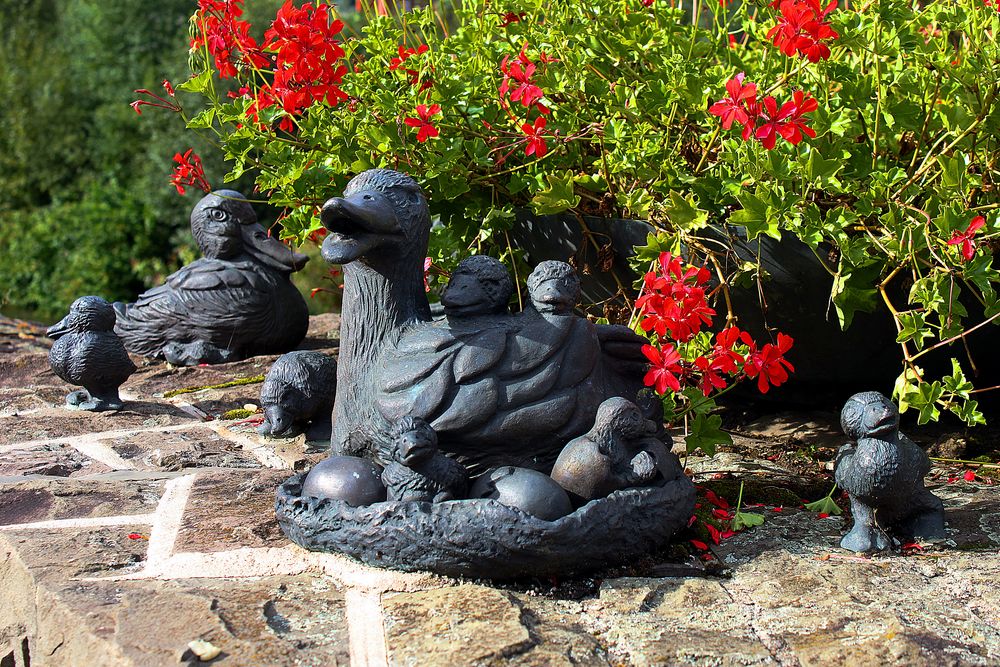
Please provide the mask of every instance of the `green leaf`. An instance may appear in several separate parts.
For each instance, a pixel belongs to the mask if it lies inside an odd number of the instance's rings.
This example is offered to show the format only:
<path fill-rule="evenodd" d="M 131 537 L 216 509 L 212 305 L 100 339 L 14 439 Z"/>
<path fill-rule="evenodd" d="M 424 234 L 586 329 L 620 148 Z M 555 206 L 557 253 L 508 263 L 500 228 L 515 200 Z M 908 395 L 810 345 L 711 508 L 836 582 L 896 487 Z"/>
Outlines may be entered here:
<path fill-rule="evenodd" d="M 933 333 L 929 330 L 922 312 L 918 311 L 906 311 L 899 314 L 900 331 L 896 340 L 900 343 L 908 342 L 912 341 L 918 351 L 924 347 L 924 339 L 933 337 Z"/>
<path fill-rule="evenodd" d="M 806 164 L 806 176 L 812 182 L 818 183 L 821 187 L 832 185 L 834 190 L 840 190 L 841 186 L 840 182 L 835 177 L 838 171 L 844 167 L 844 161 L 838 158 L 826 159 L 822 156 L 818 150 L 812 149 L 809 154 L 809 158 Z"/>
<path fill-rule="evenodd" d="M 974 385 L 967 380 L 957 359 L 951 358 L 952 374 L 942 377 L 943 386 L 945 390 L 954 395 L 964 399 L 969 399 L 969 393 L 974 389 Z"/>
<path fill-rule="evenodd" d="M 682 229 L 697 230 L 707 226 L 708 212 L 698 207 L 696 195 L 690 195 L 686 198 L 672 189 L 669 195 L 669 201 L 664 210 L 671 223 Z"/>
<path fill-rule="evenodd" d="M 832 498 L 830 494 L 820 500 L 805 504 L 804 508 L 810 511 L 820 513 L 824 513 L 832 515 L 839 515 L 843 513 L 843 511 Z"/>
<path fill-rule="evenodd" d="M 560 213 L 579 205 L 580 197 L 574 193 L 573 173 L 569 170 L 544 175 L 549 186 L 537 192 L 531 202 L 532 207 L 538 215 L 550 215 Z"/>
<path fill-rule="evenodd" d="M 700 448 L 709 457 L 715 455 L 717 445 L 722 444 L 732 445 L 732 439 L 729 434 L 721 430 L 722 419 L 720 415 L 697 414 L 690 423 L 689 432 L 685 439 L 687 453 L 691 453 Z"/>
<path fill-rule="evenodd" d="M 908 395 L 908 403 L 919 411 L 918 424 L 923 425 L 931 421 L 937 421 L 940 416 L 940 411 L 937 406 L 937 401 L 943 396 L 944 390 L 941 381 L 935 381 L 931 383 L 925 382 L 916 387 L 916 391 Z"/>
<path fill-rule="evenodd" d="M 872 312 L 875 308 L 877 301 L 877 291 L 873 285 L 875 279 L 878 275 L 881 265 L 875 264 L 839 274 L 834 280 L 832 298 L 841 328 L 845 330 L 850 327 L 856 312 Z"/>
<path fill-rule="evenodd" d="M 177 90 L 195 93 L 200 93 L 204 94 L 209 90 L 211 83 L 211 70 L 207 70 L 199 74 L 176 86 Z"/>
<path fill-rule="evenodd" d="M 982 413 L 978 408 L 978 401 L 974 400 L 966 400 L 960 404 L 952 403 L 949 409 L 967 424 L 970 426 L 981 425 L 986 423 L 985 419 Z"/>
<path fill-rule="evenodd" d="M 732 224 L 742 225 L 746 228 L 748 240 L 753 240 L 763 233 L 777 240 L 781 238 L 779 223 L 767 203 L 756 195 L 747 193 L 737 198 L 743 208 L 732 213 L 729 220 Z"/>
<path fill-rule="evenodd" d="M 732 521 L 732 530 L 737 531 L 747 528 L 760 525 L 764 523 L 765 517 L 761 514 L 749 512 L 744 512 L 736 511 Z"/>
<path fill-rule="evenodd" d="M 212 106 L 205 109 L 193 117 L 187 122 L 186 127 L 190 129 L 206 129 L 211 127 L 215 116 L 215 110 Z"/>

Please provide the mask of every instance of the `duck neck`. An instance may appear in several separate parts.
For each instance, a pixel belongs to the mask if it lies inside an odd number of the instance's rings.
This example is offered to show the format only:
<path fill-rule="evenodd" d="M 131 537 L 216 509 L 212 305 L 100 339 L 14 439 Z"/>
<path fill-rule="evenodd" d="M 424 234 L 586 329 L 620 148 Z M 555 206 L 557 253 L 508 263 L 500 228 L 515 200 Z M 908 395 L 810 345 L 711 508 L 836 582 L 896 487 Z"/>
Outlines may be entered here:
<path fill-rule="evenodd" d="M 382 262 L 355 261 L 345 265 L 338 367 L 338 387 L 334 410 L 334 449 L 354 449 L 349 443 L 352 433 L 370 423 L 374 408 L 373 377 L 379 357 L 398 342 L 403 331 L 413 323 L 430 320 L 430 311 L 424 287 L 421 257 L 385 258 Z"/>

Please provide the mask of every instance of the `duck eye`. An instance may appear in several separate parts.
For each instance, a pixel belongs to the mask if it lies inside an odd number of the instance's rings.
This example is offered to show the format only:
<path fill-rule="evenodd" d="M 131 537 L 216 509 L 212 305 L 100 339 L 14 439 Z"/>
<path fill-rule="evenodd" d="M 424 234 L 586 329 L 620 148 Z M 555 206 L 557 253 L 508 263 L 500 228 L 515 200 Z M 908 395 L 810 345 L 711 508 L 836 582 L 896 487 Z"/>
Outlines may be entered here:
<path fill-rule="evenodd" d="M 226 219 L 226 213 L 219 209 L 211 209 L 209 212 L 209 216 L 214 220 L 220 221 Z"/>
<path fill-rule="evenodd" d="M 363 198 L 364 200 L 369 201 L 373 200 L 375 198 L 371 195 L 369 194 L 365 194 Z"/>

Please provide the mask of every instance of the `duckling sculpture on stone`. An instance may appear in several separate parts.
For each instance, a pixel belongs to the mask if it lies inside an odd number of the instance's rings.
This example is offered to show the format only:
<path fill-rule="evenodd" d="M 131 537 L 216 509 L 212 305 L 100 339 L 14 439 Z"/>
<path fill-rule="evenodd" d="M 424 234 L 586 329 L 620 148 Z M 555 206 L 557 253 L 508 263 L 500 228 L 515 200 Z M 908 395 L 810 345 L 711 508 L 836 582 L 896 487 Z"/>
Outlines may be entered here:
<path fill-rule="evenodd" d="M 300 432 L 302 426 L 312 419 L 314 431 L 326 428 L 325 438 L 329 437 L 329 423 L 336 390 L 336 362 L 325 354 L 313 351 L 293 351 L 280 356 L 268 371 L 261 389 L 260 398 L 265 417 L 257 431 L 263 435 L 278 438 L 291 437 Z"/>
<path fill-rule="evenodd" d="M 436 433 L 426 421 L 418 418 L 404 417 L 395 425 L 392 458 L 383 470 L 381 480 L 386 487 L 389 500 L 420 502 L 439 502 L 464 498 L 468 488 L 468 478 L 464 467 L 438 450 Z"/>
<path fill-rule="evenodd" d="M 114 334 L 115 311 L 107 301 L 97 296 L 79 297 L 71 306 L 69 314 L 58 323 L 48 329 L 47 335 L 56 340 L 49 352 L 50 366 L 57 376 L 71 384 L 85 387 L 83 391 L 74 391 L 67 396 L 67 406 L 76 409 L 94 411 L 119 410 L 124 406 L 117 389 L 136 369 L 120 339 Z"/>
<path fill-rule="evenodd" d="M 308 325 L 308 309 L 302 296 L 290 280 L 290 274 L 302 268 L 308 259 L 269 235 L 258 222 L 254 210 L 240 193 L 230 190 L 220 190 L 207 195 L 194 207 L 191 216 L 191 230 L 204 256 L 168 277 L 165 284 L 145 292 L 132 304 L 116 303 L 117 320 L 116 331 L 130 351 L 181 365 L 237 361 L 254 355 L 284 353 L 294 348 L 304 338 Z"/>
<path fill-rule="evenodd" d="M 945 537 L 943 503 L 924 487 L 923 478 L 931 470 L 930 461 L 925 452 L 898 430 L 899 412 L 895 405 L 885 396 L 877 392 L 863 392 L 854 395 L 845 404 L 841 416 L 843 431 L 856 443 L 845 445 L 838 451 L 835 468 L 835 477 L 838 487 L 849 493 L 854 523 L 852 529 L 842 538 L 841 547 L 852 551 L 865 553 L 892 549 L 896 544 L 896 538 L 909 541 L 917 538 L 936 539 Z"/>
<path fill-rule="evenodd" d="M 320 217 L 329 231 L 321 251 L 327 262 L 344 265 L 344 291 L 332 451 L 337 454 L 371 455 L 384 464 L 390 459 L 391 424 L 408 415 L 425 419 L 437 433 L 440 446 L 476 471 L 495 465 L 517 465 L 547 470 L 565 442 L 587 431 L 600 402 L 612 396 L 636 397 L 647 364 L 641 350 L 644 340 L 624 327 L 601 327 L 567 311 L 542 318 L 500 313 L 465 316 L 455 312 L 433 323 L 422 278 L 431 220 L 426 200 L 413 178 L 390 170 L 373 169 L 354 177 L 345 189 L 344 196 L 327 200 Z"/>
<path fill-rule="evenodd" d="M 674 479 L 680 470 L 679 462 L 654 435 L 658 429 L 658 424 L 645 418 L 636 404 L 622 398 L 611 398 L 602 403 L 598 410 L 593 428 L 586 434 L 570 441 L 558 456 L 551 475 L 578 503 L 604 497 L 616 490 L 652 484 L 659 477 L 666 480 Z"/>

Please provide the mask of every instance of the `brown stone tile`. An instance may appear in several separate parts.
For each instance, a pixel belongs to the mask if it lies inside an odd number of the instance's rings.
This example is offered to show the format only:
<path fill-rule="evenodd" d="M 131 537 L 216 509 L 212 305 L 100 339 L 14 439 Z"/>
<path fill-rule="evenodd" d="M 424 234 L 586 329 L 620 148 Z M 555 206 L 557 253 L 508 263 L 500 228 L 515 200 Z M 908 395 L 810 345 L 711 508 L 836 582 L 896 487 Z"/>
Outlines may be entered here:
<path fill-rule="evenodd" d="M 198 422 L 194 417 L 169 404 L 129 401 L 123 410 L 116 412 L 93 412 L 69 410 L 61 407 L 49 408 L 26 414 L 0 417 L 0 446 L 32 441 L 63 438 L 101 432 L 148 428 Z"/>
<path fill-rule="evenodd" d="M 175 552 L 192 552 L 209 553 L 244 547 L 287 546 L 288 541 L 278 527 L 274 512 L 275 489 L 293 473 L 288 470 L 258 469 L 260 470 L 228 471 L 214 470 L 200 474 L 195 482 L 185 510 L 181 528 L 175 546 Z"/>
<path fill-rule="evenodd" d="M 16 414 L 21 412 L 60 407 L 64 405 L 66 395 L 74 388 L 65 384 L 43 384 L 30 387 L 6 388 L 0 388 L 0 415 L 7 416 Z"/>
<path fill-rule="evenodd" d="M 0 458 L 0 478 L 33 475 L 68 477 L 104 473 L 111 470 L 108 466 L 89 458 L 65 443 L 57 444 L 47 443 L 25 448 L 18 448 L 5 452 Z"/>
<path fill-rule="evenodd" d="M 40 582 L 68 582 L 81 578 L 134 574 L 140 570 L 146 554 L 147 540 L 137 536 L 149 537 L 149 524 L 135 524 L 109 527 L 81 529 L 76 528 L 15 530 L 0 532 L 0 543 L 5 543 L 31 571 L 34 578 Z"/>
<path fill-rule="evenodd" d="M 126 561 L 143 542 L 121 543 L 106 531 L 91 531 L 56 541 L 54 554 L 37 550 L 38 536 L 0 536 L 0 633 L 9 628 L 28 639 L 33 664 L 149 667 L 195 663 L 186 646 L 192 639 L 205 639 L 223 650 L 212 665 L 324 666 L 349 664 L 348 639 L 342 594 L 327 581 L 311 576 L 240 579 L 210 579 L 107 581 L 87 580 L 86 573 L 111 574 L 128 570 L 115 564 Z M 74 579 L 76 571 L 85 575 Z"/>
<path fill-rule="evenodd" d="M 535 645 L 521 619 L 521 610 L 507 593 L 474 584 L 454 587 L 384 596 L 386 641 L 390 665 L 452 666 L 477 664 L 524 652 Z"/>
<path fill-rule="evenodd" d="M 154 512 L 163 490 L 164 481 L 155 479 L 114 480 L 49 479 L 0 483 L 0 525 L 9 525 L 63 519 L 145 514 Z"/>
<path fill-rule="evenodd" d="M 132 464 L 139 470 L 153 470 L 176 471 L 191 468 L 258 468 L 262 466 L 257 459 L 243 451 L 239 445 L 223 438 L 207 427 L 198 426 L 190 429 L 164 432 L 147 431 L 101 440 L 122 458 Z"/>

